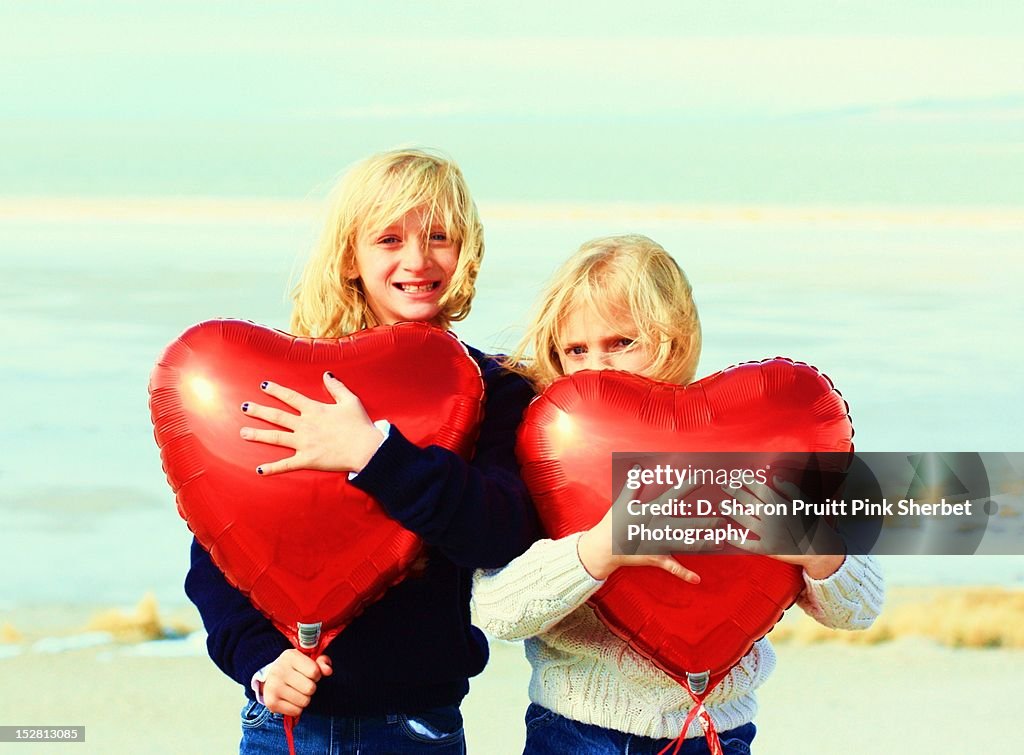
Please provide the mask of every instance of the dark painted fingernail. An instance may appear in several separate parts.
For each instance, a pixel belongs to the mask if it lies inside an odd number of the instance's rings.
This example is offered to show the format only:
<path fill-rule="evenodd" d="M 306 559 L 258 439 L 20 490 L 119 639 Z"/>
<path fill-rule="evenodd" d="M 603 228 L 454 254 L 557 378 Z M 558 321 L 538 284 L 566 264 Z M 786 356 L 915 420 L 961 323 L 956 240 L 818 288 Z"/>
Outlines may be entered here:
<path fill-rule="evenodd" d="M 336 379 L 333 373 L 329 371 L 327 372 L 326 373 L 327 377 L 331 379 Z"/>
<path fill-rule="evenodd" d="M 249 402 L 245 402 L 241 405 L 241 409 L 243 412 L 247 412 L 249 407 Z"/>
<path fill-rule="evenodd" d="M 257 473 L 261 475 L 264 474 L 264 471 L 262 467 L 258 467 L 257 469 Z"/>
<path fill-rule="evenodd" d="M 263 381 L 260 386 L 261 388 L 262 389 L 266 389 L 269 383 L 267 381 Z"/>

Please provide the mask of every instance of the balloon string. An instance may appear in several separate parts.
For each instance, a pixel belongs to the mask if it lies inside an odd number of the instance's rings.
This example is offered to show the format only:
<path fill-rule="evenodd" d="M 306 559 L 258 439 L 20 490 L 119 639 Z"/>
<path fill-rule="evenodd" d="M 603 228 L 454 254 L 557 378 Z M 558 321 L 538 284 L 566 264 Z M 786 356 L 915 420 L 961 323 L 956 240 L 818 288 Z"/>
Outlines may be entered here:
<path fill-rule="evenodd" d="M 691 708 L 684 722 L 681 732 L 673 741 L 668 743 L 657 755 L 664 755 L 672 747 L 672 755 L 677 755 L 686 738 L 686 734 L 692 722 L 697 715 L 702 706 L 699 702 Z"/>
<path fill-rule="evenodd" d="M 700 708 L 701 713 L 700 716 L 704 724 L 705 736 L 711 755 L 723 755 L 721 744 L 718 735 L 717 730 L 706 709 L 701 703 Z"/>
<path fill-rule="evenodd" d="M 667 744 L 657 755 L 664 755 L 672 748 L 672 755 L 677 755 L 685 741 L 687 732 L 694 719 L 699 716 L 703 725 L 705 736 L 711 755 L 723 755 L 721 745 L 716 728 L 702 701 L 691 692 L 687 685 L 683 685 L 692 698 L 694 703 L 685 720 L 681 731 L 677 738 Z"/>
<path fill-rule="evenodd" d="M 283 725 L 288 747 L 289 755 L 295 755 L 294 736 L 293 732 L 295 727 L 298 723 L 302 713 L 294 716 L 288 715 L 284 716 Z M 311 658 L 315 657 L 318 646 L 310 648 L 299 647 L 300 652 L 304 653 Z"/>
<path fill-rule="evenodd" d="M 293 730 L 298 721 L 300 716 L 289 716 L 284 717 L 283 725 L 289 751 L 289 755 L 295 755 L 295 751 Z"/>

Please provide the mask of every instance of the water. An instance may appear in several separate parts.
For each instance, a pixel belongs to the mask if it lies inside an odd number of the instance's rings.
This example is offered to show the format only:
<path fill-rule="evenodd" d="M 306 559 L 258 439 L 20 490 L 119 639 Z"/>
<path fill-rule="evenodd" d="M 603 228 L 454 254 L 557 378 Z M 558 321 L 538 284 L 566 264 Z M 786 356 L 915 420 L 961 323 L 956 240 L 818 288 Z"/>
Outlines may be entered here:
<path fill-rule="evenodd" d="M 1020 450 L 1021 289 L 1024 239 L 1024 90 L 1024 13 L 1017 2 L 991 2 L 983 15 L 970 3 L 846 6 L 811 2 L 703 4 L 654 1 L 626 21 L 618 3 L 531 7 L 474 9 L 452 4 L 350 7 L 318 2 L 300 8 L 183 2 L 167 8 L 110 1 L 4 5 L 0 17 L 0 319 L 0 394 L 7 400 L 0 426 L 0 546 L 6 579 L 0 602 L 133 602 L 149 588 L 165 603 L 181 603 L 188 538 L 163 477 L 148 418 L 146 386 L 151 364 L 164 346 L 191 323 L 230 315 L 284 328 L 288 320 L 287 280 L 318 231 L 318 201 L 339 169 L 368 153 L 408 142 L 441 146 L 458 158 L 483 209 L 489 247 L 472 316 L 457 328 L 466 341 L 487 348 L 508 348 L 547 274 L 583 240 L 603 233 L 646 232 L 675 254 L 692 279 L 705 331 L 701 375 L 740 361 L 783 355 L 814 363 L 831 376 L 850 403 L 860 450 Z M 887 569 L 904 582 L 1021 581 L 1020 559 L 895 560 Z"/>
<path fill-rule="evenodd" d="M 311 204 L 258 205 L 249 213 L 212 204 L 179 202 L 127 210 L 110 207 L 80 217 L 67 202 L 0 222 L 2 316 L 6 327 L 0 390 L 9 400 L 2 431 L 3 528 L 0 547 L 8 564 L 8 601 L 130 602 L 150 588 L 166 603 L 179 603 L 189 537 L 162 474 L 148 416 L 146 385 L 151 365 L 164 346 L 193 322 L 220 316 L 242 317 L 283 329 L 288 323 L 287 280 L 315 233 L 317 208 Z M 1024 413 L 1015 393 L 1023 365 L 1017 332 L 1024 319 L 1016 292 L 1021 278 L 1021 226 L 1001 215 L 980 223 L 975 214 L 946 213 L 946 225 L 937 225 L 931 212 L 899 214 L 881 221 L 872 213 L 848 213 L 837 218 L 815 210 L 796 222 L 789 212 L 715 211 L 637 205 L 627 210 L 582 205 L 552 214 L 548 206 L 484 205 L 489 245 L 475 308 L 458 330 L 466 341 L 491 349 L 506 348 L 517 338 L 532 301 L 553 267 L 582 239 L 605 232 L 643 230 L 673 251 L 691 277 L 704 326 L 705 346 L 700 375 L 740 361 L 783 355 L 813 363 L 830 375 L 850 403 L 860 450 L 1017 450 Z M 992 581 L 1021 584 L 1023 559 L 974 559 L 894 559 L 889 573 L 898 581 L 913 583 Z"/>

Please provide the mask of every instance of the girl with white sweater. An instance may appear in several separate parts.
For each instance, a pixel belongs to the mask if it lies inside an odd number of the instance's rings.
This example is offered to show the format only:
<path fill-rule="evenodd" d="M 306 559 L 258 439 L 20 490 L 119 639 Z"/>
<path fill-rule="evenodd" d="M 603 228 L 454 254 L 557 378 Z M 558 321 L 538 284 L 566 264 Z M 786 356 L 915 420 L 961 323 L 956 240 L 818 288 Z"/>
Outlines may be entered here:
<path fill-rule="evenodd" d="M 613 555 L 610 512 L 590 530 L 557 540 L 543 539 L 503 568 L 476 571 L 473 601 L 477 623 L 494 638 L 523 641 L 532 669 L 525 753 L 657 753 L 678 739 L 693 702 L 685 689 L 607 629 L 586 601 L 618 567 L 657 566 L 695 584 L 700 578 L 670 556 Z M 585 369 L 617 369 L 664 381 L 687 383 L 693 381 L 701 346 L 700 326 L 689 283 L 677 264 L 661 246 L 644 236 L 616 236 L 589 241 L 561 267 L 542 299 L 540 308 L 513 360 L 532 353 L 525 369 L 540 391 L 558 377 Z M 803 610 L 825 626 L 844 629 L 867 629 L 880 611 L 885 587 L 877 562 L 870 556 L 801 555 L 775 557 L 803 567 L 805 587 L 797 602 Z M 775 654 L 768 639 L 760 639 L 703 702 L 718 733 L 724 753 L 749 753 L 757 707 L 755 692 L 775 668 Z M 710 752 L 698 719 L 687 729 L 681 752 L 690 755 Z"/>

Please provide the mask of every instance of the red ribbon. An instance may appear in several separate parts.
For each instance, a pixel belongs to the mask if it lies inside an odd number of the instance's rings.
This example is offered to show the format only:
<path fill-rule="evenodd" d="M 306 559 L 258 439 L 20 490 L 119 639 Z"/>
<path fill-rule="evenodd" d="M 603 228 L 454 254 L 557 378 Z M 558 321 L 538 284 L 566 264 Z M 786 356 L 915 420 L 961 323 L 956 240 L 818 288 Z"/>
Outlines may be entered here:
<path fill-rule="evenodd" d="M 289 755 L 295 755 L 294 736 L 293 732 L 295 727 L 298 724 L 301 714 L 293 716 L 288 715 L 284 716 L 283 722 L 283 726 L 288 746 Z M 315 658 L 317 654 L 319 643 L 318 645 L 310 648 L 299 647 L 299 651 L 311 658 Z"/>
<path fill-rule="evenodd" d="M 295 755 L 293 730 L 298 721 L 300 716 L 285 716 L 283 722 L 283 726 L 289 750 L 289 755 Z"/>
<path fill-rule="evenodd" d="M 672 755 L 677 755 L 685 741 L 687 732 L 694 719 L 699 717 L 703 726 L 705 736 L 711 755 L 724 755 L 716 728 L 702 701 L 703 697 L 697 698 L 685 683 L 684 687 L 690 695 L 694 703 L 685 720 L 681 731 L 678 737 L 664 747 L 657 755 L 665 755 L 672 747 Z"/>

